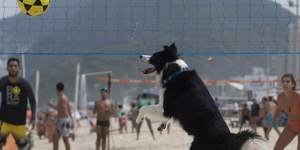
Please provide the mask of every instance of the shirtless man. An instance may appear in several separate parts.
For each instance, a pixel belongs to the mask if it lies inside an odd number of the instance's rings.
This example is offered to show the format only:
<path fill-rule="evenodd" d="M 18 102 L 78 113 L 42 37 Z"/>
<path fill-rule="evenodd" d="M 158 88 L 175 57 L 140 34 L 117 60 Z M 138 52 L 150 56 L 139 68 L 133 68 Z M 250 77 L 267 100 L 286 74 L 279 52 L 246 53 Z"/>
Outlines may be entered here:
<path fill-rule="evenodd" d="M 106 88 L 102 88 L 100 91 L 101 91 L 101 99 L 95 102 L 94 112 L 97 116 L 96 133 L 97 133 L 96 146 L 96 150 L 100 150 L 100 146 L 102 143 L 102 150 L 106 150 L 106 140 L 109 134 L 110 120 L 110 119 L 113 115 L 113 107 L 110 99 L 108 99 L 108 91 Z"/>
<path fill-rule="evenodd" d="M 298 139 L 298 148 L 296 149 L 300 150 L 300 120 L 300 94 L 296 92 L 296 81 L 293 75 L 291 74 L 285 74 L 281 77 L 282 89 L 283 87 L 283 92 L 279 93 L 278 98 L 278 106 L 273 119 L 273 126 L 275 125 L 277 120 L 280 116 L 280 114 L 282 111 L 286 113 L 287 114 L 289 119 L 287 125 L 282 132 L 275 145 L 274 150 L 283 150 L 297 135 Z"/>
<path fill-rule="evenodd" d="M 53 146 L 53 150 L 58 150 L 60 136 L 62 136 L 65 147 L 66 150 L 70 150 L 71 149 L 70 144 L 68 139 L 70 135 L 71 131 L 73 127 L 73 119 L 71 113 L 71 108 L 70 106 L 68 97 L 64 94 L 64 84 L 62 83 L 57 83 L 56 88 L 58 98 L 58 102 L 57 105 L 54 105 L 52 101 L 49 101 L 49 106 L 57 110 L 58 112 L 56 126 L 56 132 L 54 132 Z"/>

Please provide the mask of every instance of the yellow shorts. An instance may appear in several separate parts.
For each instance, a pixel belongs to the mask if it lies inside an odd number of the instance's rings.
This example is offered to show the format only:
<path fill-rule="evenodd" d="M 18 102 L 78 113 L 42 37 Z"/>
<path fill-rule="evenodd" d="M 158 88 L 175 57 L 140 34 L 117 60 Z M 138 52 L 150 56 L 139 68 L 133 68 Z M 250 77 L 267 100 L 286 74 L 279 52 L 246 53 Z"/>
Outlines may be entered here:
<path fill-rule="evenodd" d="M 26 133 L 27 129 L 25 125 L 15 125 L 4 122 L 2 122 L 0 134 L 3 136 L 8 136 L 9 132 L 10 133 L 15 137 L 13 138 L 20 139 L 25 139 L 27 137 Z"/>

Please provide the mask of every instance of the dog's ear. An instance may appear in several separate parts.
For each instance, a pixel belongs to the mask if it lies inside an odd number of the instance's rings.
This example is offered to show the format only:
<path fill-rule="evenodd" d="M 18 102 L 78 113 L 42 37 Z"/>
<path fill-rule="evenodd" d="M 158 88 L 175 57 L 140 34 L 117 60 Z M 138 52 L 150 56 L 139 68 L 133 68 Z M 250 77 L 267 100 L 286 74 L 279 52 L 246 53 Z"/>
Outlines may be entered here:
<path fill-rule="evenodd" d="M 163 46 L 164 50 L 168 50 L 169 48 L 169 46 L 167 45 L 165 45 Z"/>
<path fill-rule="evenodd" d="M 168 47 L 176 48 L 177 50 L 175 43 L 173 43 Z"/>
<path fill-rule="evenodd" d="M 169 53 L 168 51 L 168 53 L 175 57 L 177 57 L 177 48 L 175 44 L 176 43 L 172 43 L 168 48 Z"/>

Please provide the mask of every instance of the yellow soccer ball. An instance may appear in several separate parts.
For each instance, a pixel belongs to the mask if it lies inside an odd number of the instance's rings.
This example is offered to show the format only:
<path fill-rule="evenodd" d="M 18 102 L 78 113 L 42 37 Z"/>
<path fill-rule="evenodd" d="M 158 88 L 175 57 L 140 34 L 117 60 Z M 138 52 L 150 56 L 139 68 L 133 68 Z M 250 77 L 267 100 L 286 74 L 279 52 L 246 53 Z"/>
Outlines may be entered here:
<path fill-rule="evenodd" d="M 50 3 L 50 0 L 17 0 L 19 8 L 23 14 L 25 14 L 31 16 L 38 16 L 44 14 L 47 10 L 48 7 Z"/>

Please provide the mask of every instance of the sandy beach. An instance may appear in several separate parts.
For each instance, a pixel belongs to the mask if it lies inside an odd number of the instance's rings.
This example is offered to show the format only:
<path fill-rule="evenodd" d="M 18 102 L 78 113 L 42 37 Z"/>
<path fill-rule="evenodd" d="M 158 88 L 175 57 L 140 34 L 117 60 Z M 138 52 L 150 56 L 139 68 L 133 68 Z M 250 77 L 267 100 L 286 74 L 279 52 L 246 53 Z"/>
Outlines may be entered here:
<path fill-rule="evenodd" d="M 116 122 L 112 119 L 112 124 L 110 138 L 110 150 L 188 150 L 193 137 L 188 136 L 178 125 L 174 124 L 171 127 L 171 133 L 168 135 L 165 130 L 161 135 L 156 129 L 159 124 L 157 123 L 152 123 L 155 130 L 155 138 L 157 139 L 153 140 L 147 127 L 145 123 L 143 124 L 141 132 L 140 139 L 136 141 L 136 133 L 132 133 L 131 130 L 130 124 L 128 121 L 128 126 L 129 132 L 121 134 L 117 131 L 117 126 Z M 80 122 L 82 126 L 76 130 L 76 140 L 71 142 L 71 146 L 72 150 L 95 150 L 95 141 L 96 137 L 95 133 L 89 133 L 89 129 L 87 121 L 84 120 Z M 33 150 L 52 150 L 52 144 L 46 139 L 39 140 L 35 134 L 34 139 L 35 143 Z M 269 141 L 267 141 L 271 150 L 273 147 L 278 137 L 275 131 L 272 130 Z M 296 149 L 297 145 L 297 139 L 295 138 L 293 142 L 285 149 L 292 150 Z M 263 136 L 263 132 L 262 128 L 258 128 L 258 133 Z M 60 149 L 64 150 L 63 144 L 61 139 L 60 144 Z M 231 128 L 232 132 L 236 132 L 239 130 L 236 128 Z M 279 129 L 282 131 L 282 128 Z"/>

